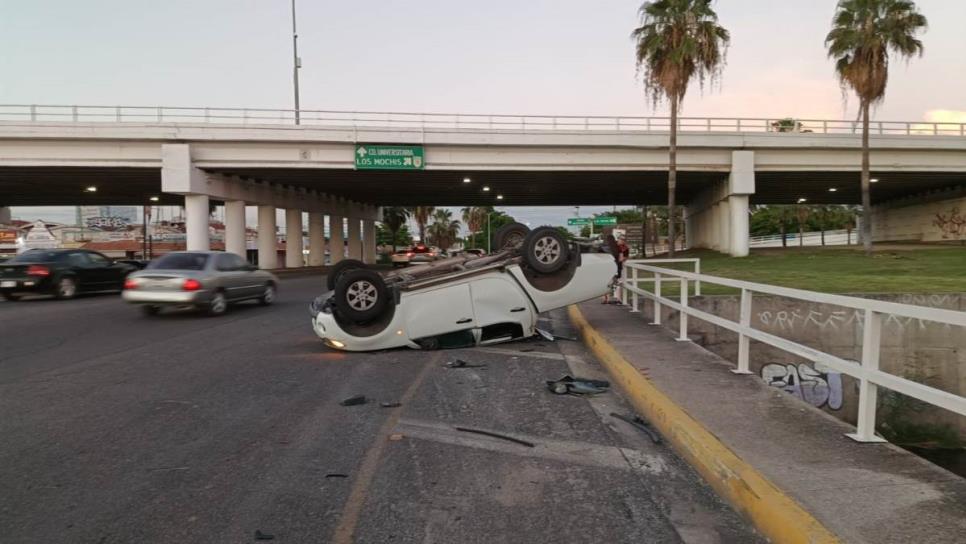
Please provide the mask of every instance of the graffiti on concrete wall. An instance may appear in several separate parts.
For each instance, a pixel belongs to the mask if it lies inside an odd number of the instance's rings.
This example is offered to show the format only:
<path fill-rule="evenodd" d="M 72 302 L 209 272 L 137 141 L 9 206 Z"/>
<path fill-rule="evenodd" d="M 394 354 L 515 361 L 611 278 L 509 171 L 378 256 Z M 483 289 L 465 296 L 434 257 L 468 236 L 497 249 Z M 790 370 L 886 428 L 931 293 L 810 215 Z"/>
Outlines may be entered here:
<path fill-rule="evenodd" d="M 832 410 L 840 410 L 843 404 L 842 379 L 840 372 L 826 371 L 820 367 L 814 368 L 804 363 L 799 365 L 770 363 L 763 366 L 761 370 L 761 377 L 769 385 L 783 390 L 817 407 L 827 407 Z"/>
<path fill-rule="evenodd" d="M 793 331 L 815 328 L 821 331 L 832 330 L 838 330 L 843 327 L 854 326 L 861 328 L 864 324 L 864 316 L 863 311 L 855 309 L 845 310 L 814 309 L 806 311 L 795 309 L 774 311 L 768 310 L 758 312 L 757 316 L 760 323 L 766 327 L 776 328 L 782 331 Z M 940 294 L 924 295 L 915 295 L 907 294 L 897 298 L 897 303 L 944 308 L 954 302 L 949 295 Z M 927 329 L 927 322 L 921 319 L 888 314 L 884 316 L 883 326 L 892 326 L 901 331 L 911 325 L 923 329 Z M 949 328 L 948 323 L 944 327 Z"/>
<path fill-rule="evenodd" d="M 943 239 L 966 239 L 966 216 L 960 214 L 958 207 L 954 207 L 947 213 L 936 213 L 933 224 L 941 230 Z"/>

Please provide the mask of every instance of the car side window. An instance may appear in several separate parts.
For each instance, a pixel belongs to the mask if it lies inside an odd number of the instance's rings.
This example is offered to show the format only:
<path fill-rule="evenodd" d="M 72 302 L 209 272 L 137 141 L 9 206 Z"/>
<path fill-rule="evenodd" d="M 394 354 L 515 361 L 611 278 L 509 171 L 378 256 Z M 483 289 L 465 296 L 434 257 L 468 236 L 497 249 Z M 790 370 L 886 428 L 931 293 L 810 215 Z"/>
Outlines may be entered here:
<path fill-rule="evenodd" d="M 232 253 L 227 255 L 230 259 L 235 270 L 245 270 L 248 264 L 248 262 L 244 259 L 238 255 Z"/>
<path fill-rule="evenodd" d="M 77 267 L 85 268 L 90 266 L 90 262 L 86 253 L 82 252 L 73 252 L 68 255 L 67 261 L 70 266 Z"/>
<path fill-rule="evenodd" d="M 100 254 L 96 253 L 87 253 L 86 256 L 95 267 L 106 267 L 111 265 L 111 261 L 104 256 Z"/>
<path fill-rule="evenodd" d="M 217 255 L 217 259 L 215 264 L 216 270 L 221 271 L 232 271 L 237 269 L 231 254 L 222 253 Z"/>

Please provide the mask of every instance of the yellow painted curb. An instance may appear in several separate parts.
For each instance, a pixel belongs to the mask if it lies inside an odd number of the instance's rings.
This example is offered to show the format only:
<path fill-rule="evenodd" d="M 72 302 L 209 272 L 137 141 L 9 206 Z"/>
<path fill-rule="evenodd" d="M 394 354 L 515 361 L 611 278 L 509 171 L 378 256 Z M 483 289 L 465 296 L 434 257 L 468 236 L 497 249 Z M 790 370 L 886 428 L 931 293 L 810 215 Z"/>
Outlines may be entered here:
<path fill-rule="evenodd" d="M 760 532 L 776 544 L 802 544 L 837 543 L 841 541 L 801 506 L 723 444 L 709 431 L 661 391 L 629 362 L 596 330 L 586 320 L 576 305 L 569 307 L 569 314 L 584 340 L 607 370 L 613 381 L 619 385 L 636 409 L 655 426 L 718 493 L 751 519 Z"/>

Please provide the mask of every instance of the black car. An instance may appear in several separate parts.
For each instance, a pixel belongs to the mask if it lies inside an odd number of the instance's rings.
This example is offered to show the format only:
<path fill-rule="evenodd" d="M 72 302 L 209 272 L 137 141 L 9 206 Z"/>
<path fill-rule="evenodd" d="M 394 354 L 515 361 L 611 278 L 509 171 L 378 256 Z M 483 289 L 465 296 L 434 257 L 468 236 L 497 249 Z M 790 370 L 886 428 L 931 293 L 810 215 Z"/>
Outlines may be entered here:
<path fill-rule="evenodd" d="M 79 293 L 103 291 L 122 291 L 126 276 L 137 268 L 131 265 L 116 262 L 97 252 L 81 249 L 35 249 L 26 251 L 9 260 L 0 263 L 0 296 L 7 300 L 16 300 L 25 294 L 47 294 L 63 299 L 71 298 Z"/>

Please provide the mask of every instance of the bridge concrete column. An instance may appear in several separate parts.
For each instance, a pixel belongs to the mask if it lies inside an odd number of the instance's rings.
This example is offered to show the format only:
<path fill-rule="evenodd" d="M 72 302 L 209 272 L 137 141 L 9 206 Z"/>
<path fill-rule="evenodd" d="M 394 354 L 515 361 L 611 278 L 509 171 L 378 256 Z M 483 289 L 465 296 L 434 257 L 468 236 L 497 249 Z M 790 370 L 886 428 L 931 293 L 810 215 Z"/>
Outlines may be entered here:
<path fill-rule="evenodd" d="M 286 241 L 285 264 L 286 268 L 296 268 L 304 266 L 303 250 L 302 227 L 302 212 L 298 209 L 285 209 L 286 227 Z"/>
<path fill-rule="evenodd" d="M 743 257 L 749 255 L 749 237 L 750 233 L 749 220 L 749 195 L 733 195 L 729 197 L 731 237 L 730 254 L 736 257 Z"/>
<path fill-rule="evenodd" d="M 276 217 L 276 208 L 272 205 L 258 205 L 257 239 L 258 257 L 259 267 L 263 269 L 273 269 L 277 267 Z"/>
<path fill-rule="evenodd" d="M 717 204 L 717 215 L 716 230 L 718 242 L 718 251 L 725 253 L 730 253 L 731 249 L 731 230 L 730 221 L 731 219 L 729 198 L 725 198 Z"/>
<path fill-rule="evenodd" d="M 244 258 L 247 254 L 246 237 L 246 231 L 245 202 L 240 200 L 225 201 L 225 251 L 236 254 Z"/>
<path fill-rule="evenodd" d="M 190 251 L 205 251 L 210 249 L 209 228 L 209 199 L 207 195 L 193 194 L 184 195 L 186 242 L 186 249 Z"/>
<path fill-rule="evenodd" d="M 324 250 L 325 246 L 324 237 L 324 214 L 317 212 L 309 212 L 309 224 L 308 228 L 309 238 L 309 245 L 308 266 L 323 266 L 324 262 Z"/>
<path fill-rule="evenodd" d="M 10 207 L 0 206 L 0 224 L 8 224 L 12 222 L 12 215 Z"/>
<path fill-rule="evenodd" d="M 364 230 L 363 235 L 363 261 L 368 264 L 375 264 L 377 260 L 377 240 L 375 226 L 375 221 L 371 220 L 365 220 L 363 223 Z"/>
<path fill-rule="evenodd" d="M 343 260 L 345 255 L 345 241 L 344 234 L 343 215 L 329 215 L 330 241 L 329 245 L 330 255 L 330 264 L 333 265 Z"/>
<path fill-rule="evenodd" d="M 358 218 L 349 216 L 347 223 L 348 226 L 347 231 L 348 241 L 347 245 L 348 251 L 348 257 L 351 259 L 362 260 L 362 245 L 360 229 L 360 221 Z"/>

